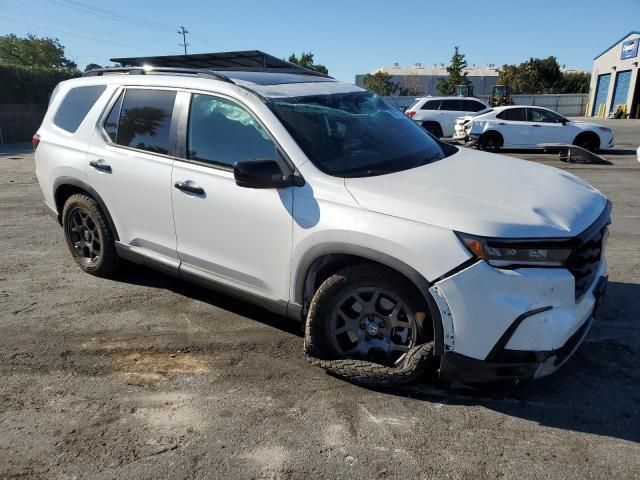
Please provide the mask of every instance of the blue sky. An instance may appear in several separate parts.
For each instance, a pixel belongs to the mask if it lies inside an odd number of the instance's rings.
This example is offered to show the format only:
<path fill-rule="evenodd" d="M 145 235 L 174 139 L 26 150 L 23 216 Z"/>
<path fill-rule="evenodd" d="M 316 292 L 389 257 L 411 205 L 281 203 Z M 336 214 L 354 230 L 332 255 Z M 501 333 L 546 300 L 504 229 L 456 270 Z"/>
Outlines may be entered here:
<path fill-rule="evenodd" d="M 276 1 L 138 0 L 0 0 L 0 34 L 14 33 L 20 36 L 28 33 L 59 38 L 67 50 L 67 55 L 83 67 L 88 63 L 106 64 L 111 57 L 169 54 L 181 53 L 178 26 L 183 25 L 193 33 L 188 38 L 190 53 L 230 50 L 259 49 L 280 57 L 304 50 L 314 52 L 316 62 L 325 64 L 335 78 L 353 82 L 355 73 L 365 73 L 383 65 L 448 62 L 454 46 L 459 44 L 469 63 L 475 65 L 518 63 L 532 57 L 556 56 L 560 63 L 572 68 L 591 70 L 592 58 L 631 30 L 640 30 L 640 0 L 510 0 L 455 0 L 423 1 L 287 0 Z M 115 21 L 109 13 L 97 9 L 115 12 L 120 16 Z M 145 19 L 143 26 L 130 17 Z M 93 6 L 92 14 L 83 6 Z"/>

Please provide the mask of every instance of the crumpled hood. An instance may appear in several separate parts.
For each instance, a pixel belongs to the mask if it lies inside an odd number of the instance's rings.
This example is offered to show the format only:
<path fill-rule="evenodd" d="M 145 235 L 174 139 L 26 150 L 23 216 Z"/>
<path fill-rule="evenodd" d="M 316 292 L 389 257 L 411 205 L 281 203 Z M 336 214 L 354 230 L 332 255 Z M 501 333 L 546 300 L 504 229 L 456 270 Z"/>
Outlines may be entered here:
<path fill-rule="evenodd" d="M 345 186 L 363 208 L 384 214 L 481 236 L 509 238 L 571 237 L 581 233 L 597 219 L 605 207 L 607 201 L 603 194 L 576 176 L 555 168 L 510 157 L 461 148 L 455 155 L 425 166 L 396 173 L 371 177 L 345 179 Z"/>

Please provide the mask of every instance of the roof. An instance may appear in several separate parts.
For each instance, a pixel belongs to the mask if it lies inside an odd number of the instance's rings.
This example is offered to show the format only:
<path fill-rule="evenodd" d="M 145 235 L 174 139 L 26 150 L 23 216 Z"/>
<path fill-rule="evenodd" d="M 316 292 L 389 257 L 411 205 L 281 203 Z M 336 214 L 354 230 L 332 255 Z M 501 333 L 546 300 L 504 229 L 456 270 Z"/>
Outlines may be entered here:
<path fill-rule="evenodd" d="M 204 69 L 223 71 L 227 70 L 246 71 L 280 72 L 331 78 L 322 73 L 304 68 L 258 50 L 249 50 L 247 51 L 240 51 L 179 55 L 135 57 L 112 58 L 111 61 L 119 63 L 123 66 L 145 66 Z"/>
<path fill-rule="evenodd" d="M 614 47 L 630 36 L 633 35 L 640 35 L 640 31 L 631 31 L 625 35 L 615 42 L 610 46 L 595 57 L 594 56 L 594 60 L 596 60 L 603 55 L 609 51 Z"/>

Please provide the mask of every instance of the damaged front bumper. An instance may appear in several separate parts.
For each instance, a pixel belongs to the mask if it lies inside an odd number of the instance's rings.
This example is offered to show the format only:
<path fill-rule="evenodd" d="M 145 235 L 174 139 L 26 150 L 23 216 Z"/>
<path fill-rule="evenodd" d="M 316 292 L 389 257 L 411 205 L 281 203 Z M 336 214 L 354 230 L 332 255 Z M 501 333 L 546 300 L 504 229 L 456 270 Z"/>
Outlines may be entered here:
<path fill-rule="evenodd" d="M 608 280 L 606 276 L 600 276 L 592 289 L 591 294 L 594 299 L 592 310 L 579 327 L 561 347 L 548 350 L 517 350 L 507 348 L 514 334 L 525 319 L 552 309 L 551 307 L 536 309 L 519 316 L 507 330 L 484 360 L 473 358 L 451 350 L 446 351 L 441 359 L 440 370 L 440 377 L 448 381 L 466 384 L 476 384 L 500 381 L 535 379 L 551 374 L 563 365 L 577 349 L 587 335 L 594 320 L 600 303 L 606 291 Z"/>

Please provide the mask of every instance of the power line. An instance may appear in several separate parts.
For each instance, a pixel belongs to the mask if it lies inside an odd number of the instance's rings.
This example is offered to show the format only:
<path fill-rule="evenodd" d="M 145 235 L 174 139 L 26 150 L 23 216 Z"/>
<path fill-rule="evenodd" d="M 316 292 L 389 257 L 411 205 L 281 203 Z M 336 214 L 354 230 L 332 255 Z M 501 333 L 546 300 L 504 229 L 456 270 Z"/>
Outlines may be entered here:
<path fill-rule="evenodd" d="M 147 20 L 92 6 L 73 0 L 47 0 L 50 2 L 83 13 L 88 14 L 115 21 L 121 22 L 140 27 L 163 31 L 171 31 L 176 27 L 166 24 L 151 22 Z"/>
<path fill-rule="evenodd" d="M 136 49 L 137 50 L 147 50 L 138 46 L 116 42 L 108 40 L 89 36 L 58 29 L 54 29 L 49 27 L 45 27 L 41 25 L 31 23 L 4 16 L 0 16 L 0 18 L 14 22 L 21 23 L 29 26 L 60 33 L 81 38 L 92 40 L 97 42 L 104 43 L 112 44 L 118 46 Z"/>
<path fill-rule="evenodd" d="M 184 42 L 178 45 L 185 47 L 184 48 L 184 54 L 187 55 L 187 46 L 189 45 L 186 40 L 186 34 L 189 34 L 189 31 L 186 30 L 184 26 L 180 26 L 180 31 L 179 29 L 177 33 L 182 35 L 183 41 Z"/>

